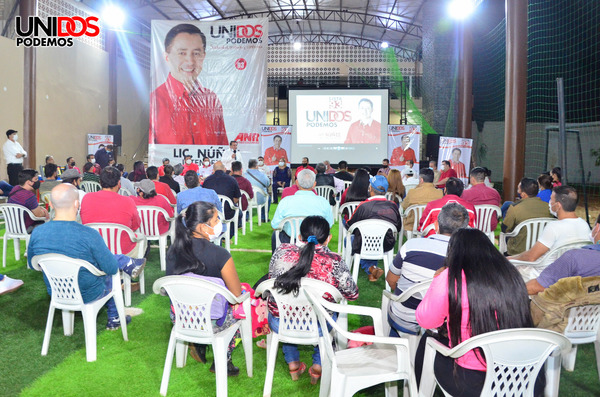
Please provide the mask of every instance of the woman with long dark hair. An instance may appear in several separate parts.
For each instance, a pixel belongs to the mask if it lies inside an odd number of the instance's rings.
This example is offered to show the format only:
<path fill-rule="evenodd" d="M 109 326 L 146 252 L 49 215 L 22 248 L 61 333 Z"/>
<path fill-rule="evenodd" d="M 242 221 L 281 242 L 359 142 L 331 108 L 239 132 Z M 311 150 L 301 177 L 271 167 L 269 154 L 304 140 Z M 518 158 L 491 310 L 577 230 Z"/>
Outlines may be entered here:
<path fill-rule="evenodd" d="M 554 167 L 550 173 L 551 178 L 552 176 L 552 181 L 553 187 L 560 186 L 562 185 L 562 169 L 559 167 Z"/>
<path fill-rule="evenodd" d="M 132 181 L 133 182 L 138 182 L 144 179 L 146 179 L 146 172 L 144 167 L 144 163 L 141 161 L 136 161 L 133 167 L 133 171 L 128 174 L 128 179 Z"/>
<path fill-rule="evenodd" d="M 326 282 L 338 289 L 346 300 L 355 300 L 358 296 L 358 287 L 354 282 L 345 263 L 339 255 L 330 251 L 327 246 L 331 239 L 329 224 L 325 218 L 318 216 L 309 216 L 300 224 L 300 231 L 301 239 L 304 243 L 302 247 L 292 244 L 281 244 L 275 251 L 272 257 L 269 268 L 269 278 L 276 278 L 275 285 L 279 292 L 285 294 L 292 293 L 296 295 L 299 293 L 301 278 L 305 277 Z M 282 347 L 285 359 L 288 364 L 291 378 L 296 381 L 306 370 L 306 365 L 299 361 L 298 346 L 284 343 Z M 318 346 L 315 346 L 313 357 L 313 364 L 309 371 L 311 378 L 311 383 L 316 384 L 321 375 L 321 360 Z M 269 298 L 268 302 L 269 312 L 269 324 L 272 330 L 278 333 L 279 325 L 279 310 L 274 300 Z"/>
<path fill-rule="evenodd" d="M 221 234 L 222 224 L 218 217 L 218 210 L 212 203 L 197 201 L 188 206 L 183 213 L 178 215 L 176 222 L 176 237 L 167 254 L 166 275 L 206 276 L 222 280 L 226 288 L 236 296 L 240 296 L 242 292 L 240 281 L 231 254 L 225 249 L 212 243 Z M 218 320 L 213 320 L 213 329 L 215 333 L 223 331 L 236 321 L 233 315 L 237 307 L 228 306 L 225 317 Z M 231 354 L 235 345 L 235 339 L 239 337 L 239 330 L 231 340 L 227 350 L 228 366 L 228 372 L 230 376 L 239 374 L 239 368 L 235 367 L 231 360 Z M 201 362 L 206 362 L 205 355 L 206 345 L 193 345 L 190 351 L 193 358 Z M 214 362 L 210 370 L 214 373 Z"/>
<path fill-rule="evenodd" d="M 343 193 L 340 201 L 340 205 L 346 202 L 358 202 L 366 200 L 369 196 L 368 190 L 370 178 L 371 177 L 369 173 L 366 169 L 362 168 L 356 171 L 354 178 L 350 186 Z"/>
<path fill-rule="evenodd" d="M 445 262 L 446 268 L 435 277 L 423 300 L 416 310 L 416 320 L 422 328 L 431 329 L 440 327 L 447 321 L 448 339 L 443 341 L 453 347 L 474 336 L 498 330 L 533 326 L 527 291 L 523 280 L 516 268 L 497 250 L 484 233 L 476 229 L 459 229 L 451 236 Z M 472 350 L 456 360 L 437 354 L 434 367 L 436 378 L 442 387 L 451 395 L 470 396 L 479 396 L 485 380 L 486 362 L 480 351 Z M 421 375 L 426 335 L 421 341 L 417 354 L 415 369 L 418 383 Z"/>

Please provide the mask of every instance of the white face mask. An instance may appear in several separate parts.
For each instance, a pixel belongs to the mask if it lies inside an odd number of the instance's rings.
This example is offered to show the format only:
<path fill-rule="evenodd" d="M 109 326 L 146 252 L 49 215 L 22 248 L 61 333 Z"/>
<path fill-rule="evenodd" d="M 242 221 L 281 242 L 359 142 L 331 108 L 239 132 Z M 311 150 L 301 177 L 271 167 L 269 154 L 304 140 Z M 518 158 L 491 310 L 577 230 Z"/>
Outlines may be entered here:
<path fill-rule="evenodd" d="M 94 159 L 90 159 L 90 162 L 93 164 L 97 163 L 96 162 L 96 160 Z"/>
<path fill-rule="evenodd" d="M 209 161 L 204 161 L 203 165 L 207 167 L 211 164 L 210 163 Z"/>
<path fill-rule="evenodd" d="M 220 221 L 213 227 L 209 226 L 211 225 L 206 224 L 206 226 L 210 227 L 213 231 L 214 234 L 208 234 L 210 241 L 212 241 L 216 240 L 221 233 L 222 233 L 223 225 L 221 221 Z"/>
<path fill-rule="evenodd" d="M 259 160 L 258 163 L 259 166 L 263 166 L 264 164 L 265 163 L 261 160 Z"/>
<path fill-rule="evenodd" d="M 18 139 L 18 134 L 14 134 L 13 137 L 14 141 L 17 141 Z"/>
<path fill-rule="evenodd" d="M 558 217 L 557 211 L 556 213 L 552 208 L 552 205 L 549 201 L 548 205 L 549 207 L 549 211 L 554 217 Z"/>
<path fill-rule="evenodd" d="M 187 163 L 185 164 L 189 164 L 188 165 L 192 163 L 192 161 L 193 160 L 189 159 L 185 161 Z"/>
<path fill-rule="evenodd" d="M 279 166 L 283 167 L 284 165 L 285 167 L 285 162 L 279 162 Z"/>

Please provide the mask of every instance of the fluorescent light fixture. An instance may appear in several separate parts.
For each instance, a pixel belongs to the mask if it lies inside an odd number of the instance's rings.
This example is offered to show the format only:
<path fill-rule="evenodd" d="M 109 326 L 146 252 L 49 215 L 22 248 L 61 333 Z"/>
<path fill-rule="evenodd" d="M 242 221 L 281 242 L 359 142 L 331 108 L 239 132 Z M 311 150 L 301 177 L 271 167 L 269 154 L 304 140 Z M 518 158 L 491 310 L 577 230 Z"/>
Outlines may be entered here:
<path fill-rule="evenodd" d="M 109 4 L 103 9 L 102 14 L 102 22 L 106 25 L 113 28 L 121 28 L 125 20 L 125 14 L 123 10 L 119 7 L 113 4 Z"/>
<path fill-rule="evenodd" d="M 449 2 L 447 10 L 450 17 L 457 20 L 463 20 L 467 18 L 474 12 L 475 8 L 475 0 L 453 0 Z"/>

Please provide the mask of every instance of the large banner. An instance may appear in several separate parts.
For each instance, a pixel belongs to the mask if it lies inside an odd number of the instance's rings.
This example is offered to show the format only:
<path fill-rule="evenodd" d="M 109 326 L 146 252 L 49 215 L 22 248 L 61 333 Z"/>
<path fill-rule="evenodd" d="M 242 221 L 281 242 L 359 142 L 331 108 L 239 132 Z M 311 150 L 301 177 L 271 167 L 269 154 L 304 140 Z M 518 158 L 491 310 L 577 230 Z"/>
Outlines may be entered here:
<path fill-rule="evenodd" d="M 268 18 L 255 19 L 208 21 L 152 21 L 151 59 L 152 91 L 150 98 L 150 117 L 148 161 L 150 165 L 160 165 L 162 158 L 169 158 L 173 164 L 181 162 L 186 155 L 192 155 L 194 162 L 201 162 L 203 157 L 209 157 L 212 162 L 219 160 L 231 140 L 237 140 L 244 159 L 258 157 L 259 148 L 258 131 L 266 116 L 267 56 Z"/>
<path fill-rule="evenodd" d="M 403 170 L 409 166 L 409 161 L 413 161 L 413 167 L 414 175 L 418 176 L 419 167 L 421 136 L 421 125 L 388 125 L 388 157 L 390 161 L 390 167 L 396 169 Z"/>
<path fill-rule="evenodd" d="M 87 154 L 95 154 L 101 144 L 105 145 L 112 145 L 114 141 L 112 140 L 114 139 L 113 135 L 93 134 L 87 134 Z"/>
<path fill-rule="evenodd" d="M 283 159 L 288 166 L 290 165 L 291 141 L 291 126 L 277 126 L 261 125 L 261 152 L 264 159 L 264 164 L 273 170 L 278 165 L 280 160 Z"/>
<path fill-rule="evenodd" d="M 448 137 L 440 137 L 438 159 L 438 169 L 441 169 L 443 160 L 450 160 L 451 168 L 455 170 L 458 178 L 462 180 L 465 184 L 465 186 L 469 183 L 468 178 L 470 170 L 470 163 L 473 141 L 473 139 Z"/>

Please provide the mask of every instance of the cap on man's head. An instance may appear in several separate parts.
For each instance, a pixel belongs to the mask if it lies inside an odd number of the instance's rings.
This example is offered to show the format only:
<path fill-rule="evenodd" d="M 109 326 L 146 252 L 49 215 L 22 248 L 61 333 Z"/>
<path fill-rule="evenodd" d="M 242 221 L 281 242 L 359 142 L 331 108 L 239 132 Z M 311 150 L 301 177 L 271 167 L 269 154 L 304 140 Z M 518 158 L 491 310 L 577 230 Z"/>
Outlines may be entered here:
<path fill-rule="evenodd" d="M 72 179 L 81 178 L 82 176 L 77 170 L 73 169 L 68 169 L 63 172 L 62 171 L 61 178 L 63 180 L 67 180 Z"/>
<path fill-rule="evenodd" d="M 378 175 L 371 177 L 370 182 L 371 188 L 377 191 L 378 193 L 383 194 L 388 190 L 389 185 L 388 181 L 386 177 L 381 175 Z"/>
<path fill-rule="evenodd" d="M 10 129 L 6 131 L 6 136 L 8 137 L 13 134 L 17 133 L 17 131 L 12 129 Z"/>
<path fill-rule="evenodd" d="M 147 194 L 151 193 L 151 192 L 156 190 L 155 184 L 149 179 L 144 179 L 139 182 L 138 188 L 143 192 Z"/>
<path fill-rule="evenodd" d="M 412 169 L 408 169 L 405 173 L 407 175 L 414 176 L 414 171 Z"/>

